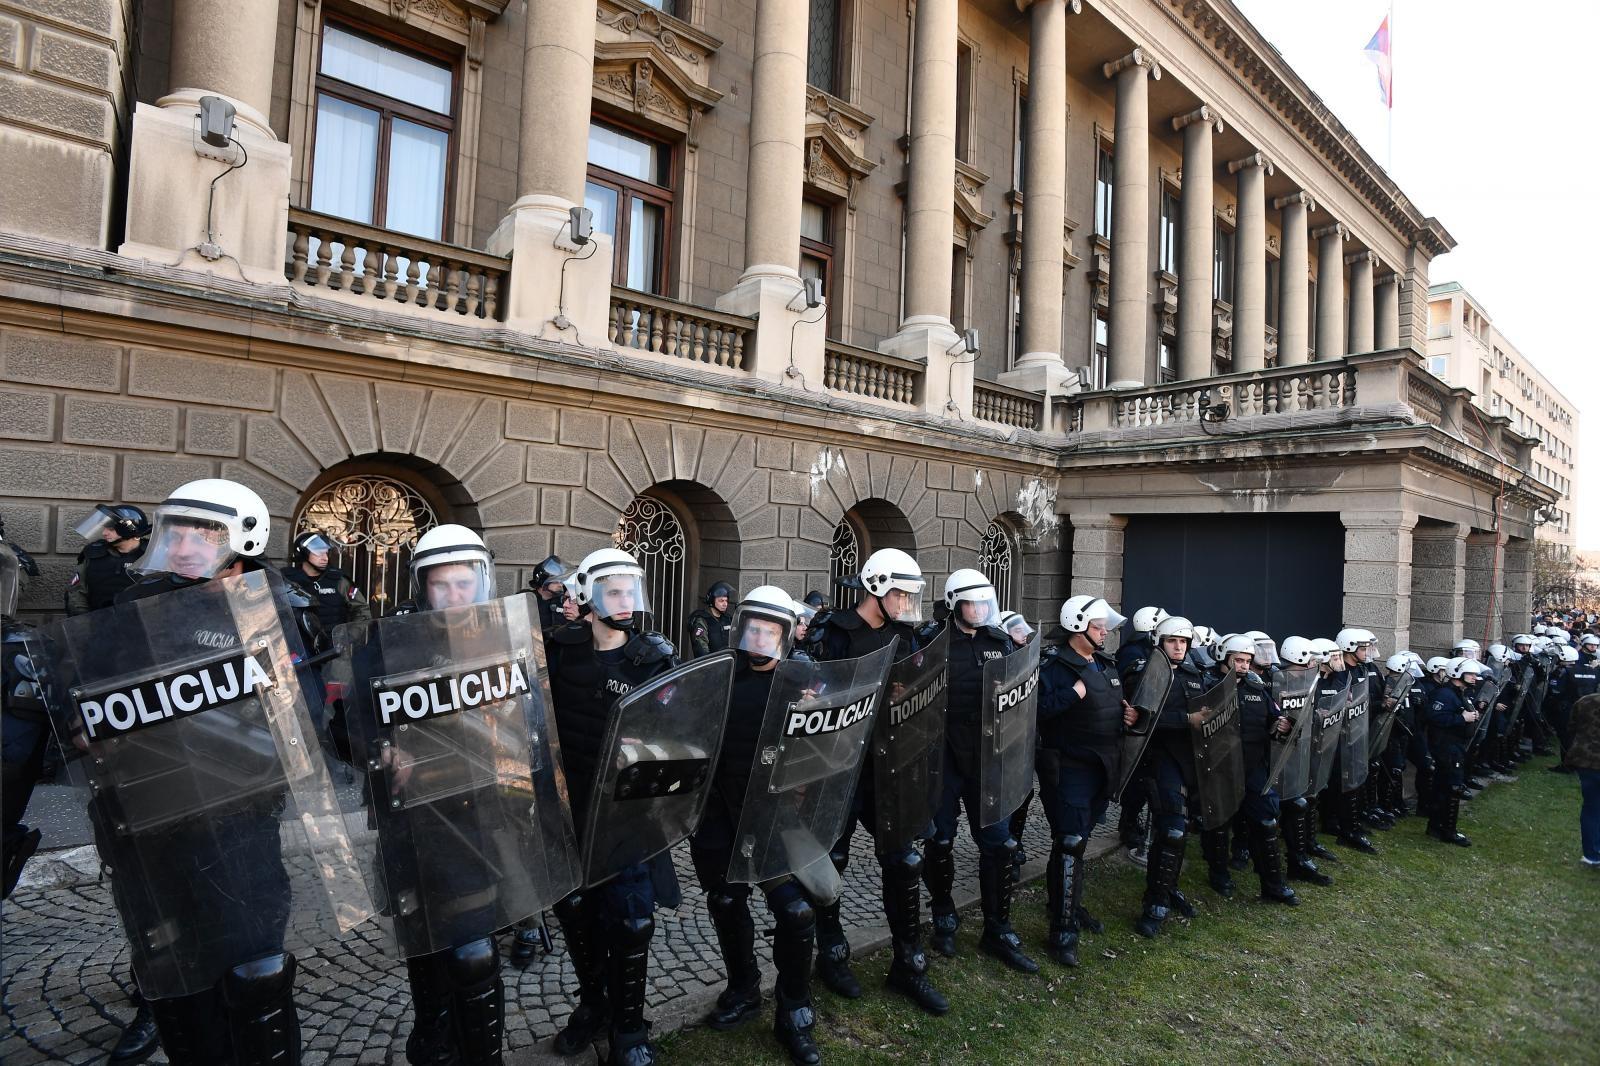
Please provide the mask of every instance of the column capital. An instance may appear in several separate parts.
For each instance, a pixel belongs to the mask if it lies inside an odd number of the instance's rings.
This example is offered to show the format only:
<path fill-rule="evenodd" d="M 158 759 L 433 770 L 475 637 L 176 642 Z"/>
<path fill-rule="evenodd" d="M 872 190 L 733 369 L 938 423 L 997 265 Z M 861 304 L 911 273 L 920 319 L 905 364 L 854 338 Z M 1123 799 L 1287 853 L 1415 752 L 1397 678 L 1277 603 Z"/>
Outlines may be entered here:
<path fill-rule="evenodd" d="M 1314 200 L 1308 192 L 1302 190 L 1287 196 L 1275 198 L 1273 202 L 1273 208 L 1280 210 L 1287 206 L 1303 203 L 1308 213 L 1316 211 L 1317 206 Z"/>
<path fill-rule="evenodd" d="M 1263 168 L 1266 175 L 1271 176 L 1275 174 L 1274 163 L 1263 153 L 1257 152 L 1240 159 L 1231 161 L 1227 165 L 1228 174 L 1236 174 L 1241 170 L 1253 167 Z M 1275 206 L 1281 206 L 1281 202 Z"/>
<path fill-rule="evenodd" d="M 1342 222 L 1335 222 L 1311 231 L 1311 237 L 1320 240 L 1326 237 L 1335 236 L 1341 241 L 1348 241 L 1351 235 L 1350 230 Z"/>
<path fill-rule="evenodd" d="M 1401 278 L 1397 271 L 1392 271 L 1374 278 L 1374 286 L 1380 286 L 1399 283 Z"/>
<path fill-rule="evenodd" d="M 1050 2 L 1050 0 L 1015 0 L 1015 6 L 1019 12 L 1025 12 L 1030 8 L 1044 2 Z M 1081 14 L 1082 6 L 1082 0 L 1064 0 L 1065 11 L 1069 14 Z"/>
<path fill-rule="evenodd" d="M 1225 127 L 1220 115 L 1216 109 L 1210 105 L 1202 104 L 1201 106 L 1189 112 L 1174 117 L 1171 121 L 1172 127 L 1175 132 L 1181 131 L 1191 124 L 1204 123 L 1212 126 L 1214 132 L 1219 133 L 1223 132 Z"/>
<path fill-rule="evenodd" d="M 1121 530 L 1125 528 L 1128 522 L 1128 516 L 1119 514 L 1099 513 L 1069 513 L 1068 518 L 1073 529 L 1078 530 L 1102 529 L 1109 530 Z"/>
<path fill-rule="evenodd" d="M 1379 258 L 1376 253 L 1370 250 L 1363 250 L 1347 255 L 1344 260 L 1346 264 L 1353 265 L 1364 261 L 1376 267 L 1380 262 Z"/>
<path fill-rule="evenodd" d="M 1148 50 L 1142 47 L 1136 47 L 1133 51 L 1120 59 L 1103 64 L 1103 73 L 1107 79 L 1113 78 L 1126 69 L 1136 66 L 1148 68 L 1149 76 L 1154 80 L 1160 80 L 1162 72 L 1158 62 Z"/>
<path fill-rule="evenodd" d="M 1345 530 L 1387 530 L 1391 531 L 1410 530 L 1417 526 L 1420 516 L 1415 512 L 1407 510 L 1395 510 L 1393 511 L 1361 511 L 1340 514 L 1341 524 Z"/>

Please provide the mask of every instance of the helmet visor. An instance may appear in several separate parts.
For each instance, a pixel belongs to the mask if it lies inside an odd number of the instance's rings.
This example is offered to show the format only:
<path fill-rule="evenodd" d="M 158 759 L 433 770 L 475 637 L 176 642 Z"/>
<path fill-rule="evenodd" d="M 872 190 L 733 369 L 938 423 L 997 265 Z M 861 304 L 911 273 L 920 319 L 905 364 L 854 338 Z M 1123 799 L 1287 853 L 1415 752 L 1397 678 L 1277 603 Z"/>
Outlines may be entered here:
<path fill-rule="evenodd" d="M 642 613 L 651 612 L 642 575 L 624 571 L 614 571 L 603 574 L 594 581 L 591 590 L 590 603 L 591 609 L 596 617 L 618 622 L 627 622 Z"/>
<path fill-rule="evenodd" d="M 116 517 L 105 505 L 97 505 L 94 510 L 74 527 L 77 534 L 88 541 L 97 541 L 102 539 L 106 530 L 113 528 L 113 523 Z"/>
<path fill-rule="evenodd" d="M 923 620 L 921 592 L 924 583 L 919 581 L 899 580 L 879 597 L 885 615 L 889 620 L 912 624 Z M 907 585 L 916 585 L 915 590 L 907 589 Z"/>
<path fill-rule="evenodd" d="M 230 532 L 226 523 L 189 514 L 158 509 L 153 519 L 149 550 L 136 562 L 128 565 L 128 570 L 141 574 L 168 573 L 194 580 L 212 578 L 232 564 L 236 557 L 230 545 Z"/>
<path fill-rule="evenodd" d="M 1035 634 L 1035 628 L 1020 614 L 1010 618 L 1005 628 L 1014 641 L 1020 644 L 1024 644 Z"/>
<path fill-rule="evenodd" d="M 741 607 L 735 616 L 730 644 L 735 648 L 760 661 L 787 658 L 793 646 L 794 628 L 792 621 L 783 617 L 780 613 Z"/>
<path fill-rule="evenodd" d="M 994 589 L 988 585 L 960 592 L 952 610 L 961 624 L 971 630 L 998 624 L 1000 617 L 998 602 Z"/>
<path fill-rule="evenodd" d="M 426 609 L 438 610 L 487 602 L 494 598 L 495 584 L 489 562 L 482 558 L 460 558 L 418 568 L 416 579 L 419 586 L 415 593 Z"/>
<path fill-rule="evenodd" d="M 1478 661 L 1480 653 L 1478 647 L 1469 646 L 1456 649 L 1460 657 L 1472 661 Z"/>
<path fill-rule="evenodd" d="M 1256 666 L 1267 667 L 1280 665 L 1281 661 L 1275 640 L 1268 638 L 1256 638 L 1255 643 L 1253 661 Z"/>
<path fill-rule="evenodd" d="M 313 534 L 301 543 L 301 548 L 306 554 L 327 553 L 332 551 L 333 545 L 321 532 Z"/>

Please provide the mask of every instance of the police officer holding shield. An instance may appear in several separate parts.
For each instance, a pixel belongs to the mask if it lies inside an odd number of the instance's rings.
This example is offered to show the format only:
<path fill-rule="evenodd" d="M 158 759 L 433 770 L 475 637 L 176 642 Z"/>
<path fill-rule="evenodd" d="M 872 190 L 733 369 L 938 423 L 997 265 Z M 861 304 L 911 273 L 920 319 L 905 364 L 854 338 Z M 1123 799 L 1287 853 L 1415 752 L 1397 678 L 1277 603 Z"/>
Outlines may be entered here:
<path fill-rule="evenodd" d="M 1103 932 L 1103 926 L 1081 906 L 1086 874 L 1085 853 L 1092 830 L 1105 814 L 1117 768 L 1122 727 L 1136 722 L 1138 712 L 1126 701 L 1114 663 L 1104 650 L 1108 634 L 1125 620 L 1102 598 L 1075 595 L 1061 606 L 1060 623 L 1067 636 L 1064 644 L 1050 644 L 1041 655 L 1037 772 L 1042 805 L 1051 830 L 1052 844 L 1046 867 L 1048 933 L 1047 949 L 1052 959 L 1067 967 L 1077 967 L 1080 931 Z"/>
<path fill-rule="evenodd" d="M 1116 668 L 1126 690 L 1131 692 L 1130 680 L 1141 673 L 1154 648 L 1153 636 L 1155 628 L 1170 615 L 1160 606 L 1148 605 L 1137 609 L 1125 627 L 1131 638 L 1122 642 L 1116 652 Z M 1140 866 L 1147 861 L 1146 845 L 1150 833 L 1143 816 L 1148 804 L 1148 797 L 1143 776 L 1135 775 L 1124 790 L 1120 798 L 1118 830 L 1119 839 L 1129 858 Z"/>
<path fill-rule="evenodd" d="M 1326 887 L 1332 884 L 1332 878 L 1321 872 L 1315 861 L 1315 794 L 1309 787 L 1309 764 L 1303 780 L 1307 787 L 1295 789 L 1296 795 L 1285 794 L 1280 797 L 1279 817 L 1286 856 L 1286 872 L 1289 879 Z M 1299 636 L 1290 636 L 1284 640 L 1281 651 L 1283 659 L 1289 669 L 1316 670 L 1321 664 L 1321 659 L 1310 640 Z M 1319 675 L 1306 694 L 1304 712 L 1309 718 L 1303 729 L 1313 730 L 1315 726 L 1315 710 L 1312 704 L 1320 679 Z"/>
<path fill-rule="evenodd" d="M 1239 815 L 1245 823 L 1250 855 L 1260 882 L 1260 897 L 1265 901 L 1295 906 L 1300 902 L 1292 889 L 1285 884 L 1279 841 L 1279 796 L 1269 785 L 1271 738 L 1288 736 L 1293 723 L 1281 714 L 1269 684 L 1259 674 L 1272 665 L 1259 642 L 1248 634 L 1229 637 L 1221 646 L 1224 668 L 1233 671 L 1237 679 L 1241 729 L 1246 776 L 1244 793 Z M 1220 879 L 1228 884 L 1225 896 L 1231 895 L 1233 886 L 1228 873 L 1225 838 L 1221 866 L 1211 853 L 1207 857 L 1214 888 Z"/>
<path fill-rule="evenodd" d="M 43 767 L 51 731 L 49 716 L 29 649 L 34 629 L 16 619 L 24 572 L 37 577 L 37 567 L 29 556 L 6 541 L 0 524 L 0 712 L 3 716 L 0 744 L 0 823 L 3 827 L 3 867 L 0 871 L 0 899 L 7 898 L 20 878 L 24 865 L 40 845 L 41 831 L 27 827 L 22 821 Z"/>
<path fill-rule="evenodd" d="M 567 622 L 562 609 L 567 596 L 564 580 L 571 574 L 571 567 L 555 555 L 550 555 L 539 563 L 529 584 L 529 588 L 535 593 L 541 629 L 546 634 Z"/>

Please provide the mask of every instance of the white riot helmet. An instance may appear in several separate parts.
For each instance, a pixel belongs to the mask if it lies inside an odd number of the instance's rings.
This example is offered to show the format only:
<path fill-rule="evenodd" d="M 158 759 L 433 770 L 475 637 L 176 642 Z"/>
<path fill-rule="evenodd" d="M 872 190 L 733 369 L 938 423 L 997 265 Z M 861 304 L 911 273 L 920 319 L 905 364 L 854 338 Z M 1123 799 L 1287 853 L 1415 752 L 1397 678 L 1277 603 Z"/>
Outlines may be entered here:
<path fill-rule="evenodd" d="M 1511 639 L 1511 644 L 1516 651 L 1521 652 L 1525 652 L 1526 648 L 1531 648 L 1534 639 L 1532 635 L 1525 633 L 1520 633 L 1515 635 Z"/>
<path fill-rule="evenodd" d="M 1488 662 L 1496 666 L 1502 666 L 1509 662 L 1510 649 L 1504 644 L 1496 643 L 1489 645 L 1487 650 Z"/>
<path fill-rule="evenodd" d="M 952 619 L 959 625 L 975 629 L 997 624 L 1000 614 L 995 589 L 987 576 L 975 569 L 958 569 L 950 574 L 944 585 L 944 600 L 952 615 Z M 960 607 L 961 603 L 971 604 L 969 608 Z"/>
<path fill-rule="evenodd" d="M 1340 651 L 1350 654 L 1371 643 L 1371 635 L 1368 631 L 1353 627 L 1346 627 L 1338 632 L 1334 640 Z"/>
<path fill-rule="evenodd" d="M 466 527 L 455 524 L 444 524 L 427 531 L 417 541 L 413 549 L 410 564 L 413 590 L 423 609 L 435 610 L 486 602 L 494 597 L 495 587 L 490 553 L 479 535 Z"/>
<path fill-rule="evenodd" d="M 862 588 L 871 596 L 880 599 L 893 589 L 908 594 L 909 604 L 890 620 L 906 623 L 921 621 L 921 597 L 926 584 L 919 566 L 909 554 L 899 549 L 888 548 L 872 552 L 861 569 L 858 580 Z"/>
<path fill-rule="evenodd" d="M 1314 638 L 1311 642 L 1312 647 L 1319 657 L 1319 663 L 1332 666 L 1332 656 L 1341 655 L 1340 663 L 1343 663 L 1341 648 L 1335 641 L 1325 638 Z"/>
<path fill-rule="evenodd" d="M 1586 649 L 1600 647 L 1600 635 L 1590 633 L 1583 636 L 1579 642 L 1580 646 Z"/>
<path fill-rule="evenodd" d="M 1231 667 L 1230 657 L 1235 654 L 1249 654 L 1253 663 L 1256 650 L 1256 644 L 1254 639 L 1244 634 L 1236 634 L 1228 637 L 1221 642 L 1220 649 L 1220 658 Z"/>
<path fill-rule="evenodd" d="M 1255 642 L 1255 652 L 1254 663 L 1258 666 L 1263 667 L 1278 666 L 1281 662 L 1279 650 L 1274 640 L 1265 632 L 1257 630 L 1247 631 L 1244 635 Z"/>
<path fill-rule="evenodd" d="M 1548 633 L 1549 639 L 1559 646 L 1565 646 L 1570 644 L 1571 640 L 1570 635 L 1566 630 L 1557 628 Z"/>
<path fill-rule="evenodd" d="M 1036 631 L 1023 615 L 1014 611 L 1007 611 L 1002 613 L 999 624 L 1018 645 L 1026 645 Z"/>
<path fill-rule="evenodd" d="M 1545 624 L 1541 623 L 1535 625 L 1532 631 L 1534 636 L 1542 636 L 1547 634 L 1548 628 Z"/>
<path fill-rule="evenodd" d="M 1214 646 L 1217 640 L 1217 635 L 1211 627 L 1197 624 L 1191 624 L 1192 634 L 1191 647 L 1209 649 Z"/>
<path fill-rule="evenodd" d="M 1063 603 L 1060 613 L 1060 624 L 1069 633 L 1086 632 L 1090 623 L 1097 621 L 1102 622 L 1108 630 L 1115 630 L 1127 620 L 1102 598 L 1079 594 L 1070 598 Z"/>
<path fill-rule="evenodd" d="M 1290 636 L 1284 640 L 1281 650 L 1282 657 L 1287 663 L 1297 666 L 1306 666 L 1313 665 L 1317 660 L 1317 654 L 1313 648 L 1313 642 L 1299 636 Z"/>
<path fill-rule="evenodd" d="M 1450 659 L 1443 656 L 1434 656 L 1427 660 L 1425 666 L 1426 672 L 1437 677 L 1441 675 L 1447 675 Z"/>
<path fill-rule="evenodd" d="M 264 553 L 272 524 L 265 503 L 256 492 L 236 482 L 219 479 L 205 479 L 188 482 L 175 490 L 154 511 L 148 551 L 139 561 L 127 565 L 130 571 L 141 574 L 168 573 L 195 580 L 211 578 L 231 565 L 238 557 L 256 557 Z"/>
<path fill-rule="evenodd" d="M 748 655 L 755 664 L 761 665 L 771 660 L 787 658 L 793 646 L 798 615 L 796 605 L 790 596 L 780 588 L 767 585 L 755 588 L 744 595 L 733 612 L 729 641 L 729 647 Z"/>
<path fill-rule="evenodd" d="M 1192 646 L 1195 636 L 1194 627 L 1188 619 L 1181 616 L 1169 616 L 1158 623 L 1153 633 L 1153 641 L 1155 648 L 1161 648 L 1165 640 L 1169 638 L 1183 638 Z"/>
<path fill-rule="evenodd" d="M 1453 659 L 1449 676 L 1454 680 L 1461 680 L 1470 684 L 1486 672 L 1484 666 L 1475 660 L 1464 658 Z"/>
<path fill-rule="evenodd" d="M 1151 634 L 1159 624 L 1169 616 L 1165 610 L 1156 606 L 1146 606 L 1137 610 L 1132 618 L 1132 627 L 1135 632 L 1141 634 Z"/>
<path fill-rule="evenodd" d="M 643 568 L 631 554 L 618 548 L 602 548 L 591 553 L 583 559 L 574 575 L 574 598 L 580 606 L 588 606 L 594 615 L 612 628 L 633 629 L 636 616 L 651 610 L 646 593 Z"/>
<path fill-rule="evenodd" d="M 1481 657 L 1481 649 L 1478 642 L 1469 638 L 1463 638 L 1454 645 L 1451 650 L 1456 657 L 1478 661 Z"/>
<path fill-rule="evenodd" d="M 1563 663 L 1570 664 L 1575 664 L 1578 660 L 1578 651 L 1570 645 L 1561 645 L 1559 648 L 1560 658 Z"/>

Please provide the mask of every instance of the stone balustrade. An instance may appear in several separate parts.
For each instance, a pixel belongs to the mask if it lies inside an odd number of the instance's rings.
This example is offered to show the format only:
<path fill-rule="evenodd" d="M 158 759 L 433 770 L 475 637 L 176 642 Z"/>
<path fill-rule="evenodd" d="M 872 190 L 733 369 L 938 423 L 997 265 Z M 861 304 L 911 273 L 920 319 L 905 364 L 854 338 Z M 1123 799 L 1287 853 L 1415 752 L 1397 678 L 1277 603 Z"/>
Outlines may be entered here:
<path fill-rule="evenodd" d="M 824 384 L 829 390 L 872 400 L 909 405 L 916 402 L 916 391 L 924 370 L 921 363 L 831 340 L 826 343 L 824 362 Z"/>
<path fill-rule="evenodd" d="M 388 309 L 434 311 L 445 315 L 496 321 L 500 318 L 501 297 L 509 283 L 510 260 L 471 250 L 291 207 L 285 273 L 291 284 L 359 298 L 376 309 L 380 302 Z"/>
<path fill-rule="evenodd" d="M 1044 409 L 1043 399 L 1037 394 L 986 381 L 975 381 L 973 385 L 973 412 L 976 419 L 1008 426 L 1032 430 L 1040 428 Z"/>
<path fill-rule="evenodd" d="M 1084 408 L 1080 424 L 1089 428 L 1135 428 L 1201 421 L 1202 401 L 1229 405 L 1231 418 L 1322 410 L 1352 406 L 1356 400 L 1355 369 L 1339 361 L 1223 375 L 1134 390 L 1107 390 L 1079 395 L 1079 404 Z"/>
<path fill-rule="evenodd" d="M 746 370 L 747 349 L 756 324 L 753 319 L 693 306 L 659 296 L 622 288 L 612 288 L 608 323 L 608 340 L 619 348 L 636 350 L 705 365 L 737 371 Z"/>

